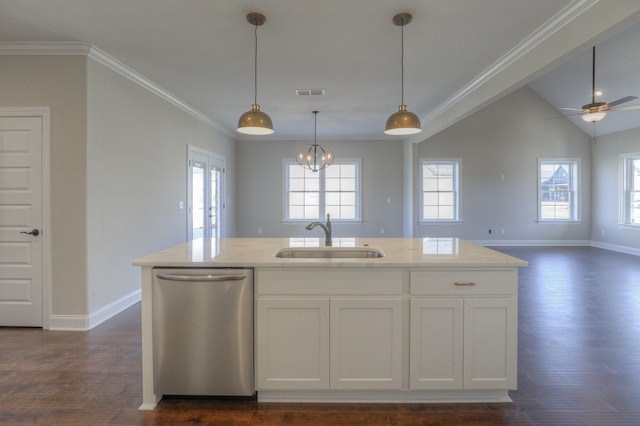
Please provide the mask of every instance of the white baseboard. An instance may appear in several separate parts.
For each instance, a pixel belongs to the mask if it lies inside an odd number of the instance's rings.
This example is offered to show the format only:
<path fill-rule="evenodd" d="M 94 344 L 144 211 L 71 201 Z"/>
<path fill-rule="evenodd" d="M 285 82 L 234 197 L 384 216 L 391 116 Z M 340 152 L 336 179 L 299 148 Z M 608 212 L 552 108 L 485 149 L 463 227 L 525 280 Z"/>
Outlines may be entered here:
<path fill-rule="evenodd" d="M 49 329 L 61 331 L 86 331 L 95 327 L 126 309 L 141 300 L 141 290 L 137 290 L 115 301 L 108 305 L 93 312 L 89 315 L 52 315 L 49 322 Z"/>
<path fill-rule="evenodd" d="M 410 390 L 389 390 L 385 391 L 379 390 L 353 391 L 332 390 L 326 391 L 302 390 L 293 391 L 263 390 L 258 390 L 257 395 L 258 402 L 305 402 L 328 403 L 447 403 L 512 403 L 507 390 L 442 390 L 432 391 Z"/>
<path fill-rule="evenodd" d="M 591 240 L 472 240 L 473 243 L 483 246 L 496 246 L 494 247 L 503 246 L 510 247 L 523 246 L 539 246 L 543 247 L 558 246 L 591 246 Z"/>
<path fill-rule="evenodd" d="M 619 252 L 633 255 L 640 256 L 640 249 L 623 246 L 596 241 L 592 240 L 591 242 L 591 246 L 603 249 L 615 251 Z"/>
<path fill-rule="evenodd" d="M 49 330 L 62 331 L 85 331 L 89 330 L 89 321 L 87 315 L 51 315 L 49 322 Z"/>

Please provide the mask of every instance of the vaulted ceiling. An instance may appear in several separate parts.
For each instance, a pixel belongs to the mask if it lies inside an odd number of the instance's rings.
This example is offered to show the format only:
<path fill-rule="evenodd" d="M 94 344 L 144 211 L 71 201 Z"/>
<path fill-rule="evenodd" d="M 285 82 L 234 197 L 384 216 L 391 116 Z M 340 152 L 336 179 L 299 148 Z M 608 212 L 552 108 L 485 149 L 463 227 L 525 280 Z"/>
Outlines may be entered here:
<path fill-rule="evenodd" d="M 606 95 L 610 100 L 622 95 L 640 95 L 640 89 L 628 74 L 637 74 L 640 56 L 634 52 L 617 56 L 620 51 L 607 40 L 624 30 L 633 36 L 619 36 L 627 45 L 637 45 L 637 33 L 627 29 L 640 21 L 640 2 L 625 0 L 321 0 L 0 0 L 0 54 L 21 53 L 21 46 L 32 47 L 34 43 L 88 43 L 207 116 L 224 132 L 238 139 L 235 127 L 239 116 L 253 104 L 254 27 L 247 22 L 245 14 L 255 11 L 265 14 L 266 23 L 258 28 L 258 102 L 274 121 L 275 132 L 269 139 L 305 139 L 313 136 L 313 110 L 318 110 L 318 137 L 332 139 L 394 139 L 383 134 L 385 119 L 397 110 L 401 97 L 401 29 L 392 23 L 392 17 L 399 12 L 411 12 L 414 20 L 404 28 L 405 104 L 422 119 L 424 131 L 413 140 L 424 139 L 509 92 L 540 77 L 532 87 L 556 106 L 583 105 L 589 96 L 589 69 L 584 64 L 592 44 L 602 43 L 602 62 L 598 76 L 610 86 Z M 325 96 L 296 96 L 295 89 L 324 89 Z"/>

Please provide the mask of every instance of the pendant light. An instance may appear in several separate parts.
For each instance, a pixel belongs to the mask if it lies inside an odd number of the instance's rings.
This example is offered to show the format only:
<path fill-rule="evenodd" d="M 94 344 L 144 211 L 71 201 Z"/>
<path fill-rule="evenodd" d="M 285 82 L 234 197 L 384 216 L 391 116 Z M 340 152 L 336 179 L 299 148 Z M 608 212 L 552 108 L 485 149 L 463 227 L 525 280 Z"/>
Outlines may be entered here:
<path fill-rule="evenodd" d="M 314 115 L 314 143 L 301 148 L 296 153 L 296 158 L 298 163 L 303 167 L 314 172 L 324 169 L 332 164 L 334 160 L 334 153 L 329 147 L 317 144 L 317 115 L 319 111 L 312 111 Z"/>
<path fill-rule="evenodd" d="M 247 15 L 247 21 L 251 24 L 255 26 L 254 76 L 254 102 L 251 107 L 251 110 L 244 113 L 239 119 L 237 131 L 244 134 L 253 135 L 268 135 L 274 132 L 271 118 L 265 113 L 260 110 L 260 106 L 257 102 L 257 45 L 258 41 L 257 34 L 257 27 L 263 25 L 266 19 L 265 16 L 259 13 L 252 12 Z"/>
<path fill-rule="evenodd" d="M 408 13 L 399 13 L 393 17 L 393 23 L 401 28 L 401 103 L 397 112 L 393 114 L 387 119 L 385 131 L 384 133 L 390 135 L 409 135 L 421 132 L 421 124 L 419 118 L 413 113 L 409 111 L 404 103 L 404 26 L 410 23 L 412 19 L 412 15 Z"/>

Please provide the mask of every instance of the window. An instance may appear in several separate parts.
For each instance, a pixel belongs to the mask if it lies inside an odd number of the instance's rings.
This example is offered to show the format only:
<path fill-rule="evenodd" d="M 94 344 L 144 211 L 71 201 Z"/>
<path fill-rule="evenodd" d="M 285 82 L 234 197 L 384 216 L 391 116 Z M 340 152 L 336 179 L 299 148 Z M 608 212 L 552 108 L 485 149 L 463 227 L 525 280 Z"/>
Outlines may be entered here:
<path fill-rule="evenodd" d="M 621 155 L 621 167 L 622 171 L 621 175 L 622 181 L 620 186 L 621 190 L 621 224 L 640 226 L 640 153 Z"/>
<path fill-rule="evenodd" d="M 579 160 L 575 159 L 538 159 L 538 212 L 539 221 L 575 221 L 579 220 L 578 204 L 578 178 Z"/>
<path fill-rule="evenodd" d="M 421 217 L 422 221 L 459 221 L 459 176 L 460 160 L 442 159 L 421 159 L 421 204 L 422 208 Z"/>
<path fill-rule="evenodd" d="M 344 159 L 335 161 L 332 165 L 318 172 L 313 172 L 302 167 L 294 160 L 285 160 L 285 220 L 288 221 L 325 219 L 328 213 L 332 220 L 359 221 L 361 217 L 360 160 L 349 160 Z"/>

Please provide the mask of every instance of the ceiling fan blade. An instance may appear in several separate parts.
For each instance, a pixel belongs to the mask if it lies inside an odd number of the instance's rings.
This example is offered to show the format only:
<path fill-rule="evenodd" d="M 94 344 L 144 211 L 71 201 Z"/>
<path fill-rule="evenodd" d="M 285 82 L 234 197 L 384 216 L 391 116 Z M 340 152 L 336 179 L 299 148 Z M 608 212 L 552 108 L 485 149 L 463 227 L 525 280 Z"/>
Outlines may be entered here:
<path fill-rule="evenodd" d="M 563 110 L 580 111 L 582 111 L 582 108 L 565 107 L 561 107 L 558 109 Z"/>
<path fill-rule="evenodd" d="M 624 97 L 608 103 L 607 106 L 610 107 L 608 108 L 613 107 L 639 98 L 635 96 L 627 96 L 625 97 Z"/>
<path fill-rule="evenodd" d="M 611 108 L 610 110 L 615 111 L 633 110 L 640 109 L 640 105 L 626 105 L 628 106 L 623 106 Z"/>

